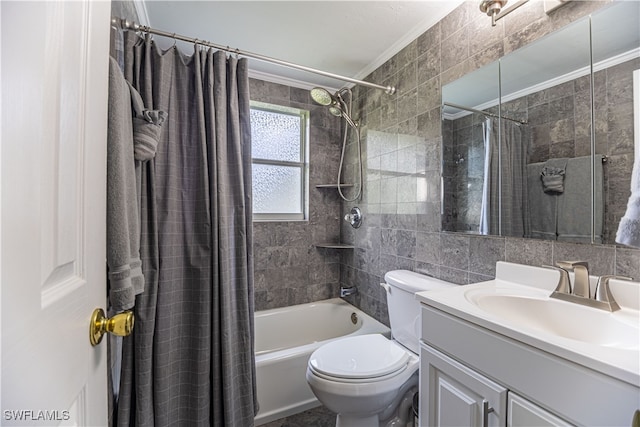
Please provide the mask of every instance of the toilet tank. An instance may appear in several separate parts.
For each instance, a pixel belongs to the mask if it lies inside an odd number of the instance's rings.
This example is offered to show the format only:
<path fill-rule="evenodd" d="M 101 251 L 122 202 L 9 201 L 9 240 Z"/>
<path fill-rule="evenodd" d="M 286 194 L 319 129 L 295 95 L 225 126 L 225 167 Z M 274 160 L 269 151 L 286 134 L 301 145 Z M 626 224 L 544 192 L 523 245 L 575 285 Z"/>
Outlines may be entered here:
<path fill-rule="evenodd" d="M 425 291 L 455 286 L 455 284 L 417 273 L 406 270 L 394 270 L 386 273 L 384 286 L 386 290 L 388 311 L 392 337 L 415 354 L 419 354 L 420 318 L 420 303 L 415 297 L 415 293 Z"/>

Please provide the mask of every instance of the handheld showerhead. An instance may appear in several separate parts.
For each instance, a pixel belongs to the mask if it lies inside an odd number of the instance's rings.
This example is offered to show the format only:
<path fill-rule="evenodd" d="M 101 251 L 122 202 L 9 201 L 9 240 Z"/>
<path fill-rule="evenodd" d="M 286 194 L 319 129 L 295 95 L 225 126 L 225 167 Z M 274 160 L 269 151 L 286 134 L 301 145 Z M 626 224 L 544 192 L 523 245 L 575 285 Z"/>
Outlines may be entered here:
<path fill-rule="evenodd" d="M 350 105 L 343 98 L 342 93 L 347 92 L 351 98 L 352 95 L 351 92 L 348 88 L 343 88 L 335 94 L 336 103 L 329 107 L 330 113 L 337 117 L 341 117 L 352 127 L 356 129 L 357 125 L 351 116 L 351 109 Z"/>
<path fill-rule="evenodd" d="M 363 172 L 360 133 L 358 126 L 351 117 L 351 106 L 353 99 L 352 89 L 345 87 L 339 90 L 333 95 L 325 89 L 320 87 L 316 87 L 310 90 L 310 95 L 313 101 L 322 106 L 328 107 L 330 114 L 344 119 L 346 124 L 343 134 L 342 149 L 337 180 L 341 184 L 341 179 L 347 142 L 347 125 L 351 127 L 356 135 L 358 155 L 358 190 L 354 197 L 350 199 L 346 197 L 343 193 L 340 185 L 338 185 L 338 193 L 342 199 L 349 202 L 354 201 L 360 198 L 362 194 L 363 180 Z M 347 97 L 347 101 L 343 98 L 343 94 Z"/>
<path fill-rule="evenodd" d="M 313 101 L 319 105 L 328 107 L 330 114 L 336 117 L 344 118 L 350 126 L 355 126 L 354 122 L 351 118 L 349 109 L 347 104 L 343 98 L 341 93 L 346 92 L 351 93 L 348 88 L 344 88 L 338 91 L 333 95 L 325 89 L 320 87 L 316 87 L 310 90 L 310 95 Z"/>
<path fill-rule="evenodd" d="M 330 92 L 323 88 L 319 87 L 316 87 L 310 90 L 310 95 L 314 102 L 320 105 L 329 107 L 329 112 L 334 116 L 344 118 L 349 125 L 355 127 L 355 123 L 351 118 L 349 109 L 342 96 L 343 92 L 351 93 L 348 88 L 341 89 L 332 95 Z"/>
<path fill-rule="evenodd" d="M 329 112 L 334 116 L 338 117 L 342 117 L 343 115 L 343 109 L 336 105 L 333 105 L 329 107 Z"/>

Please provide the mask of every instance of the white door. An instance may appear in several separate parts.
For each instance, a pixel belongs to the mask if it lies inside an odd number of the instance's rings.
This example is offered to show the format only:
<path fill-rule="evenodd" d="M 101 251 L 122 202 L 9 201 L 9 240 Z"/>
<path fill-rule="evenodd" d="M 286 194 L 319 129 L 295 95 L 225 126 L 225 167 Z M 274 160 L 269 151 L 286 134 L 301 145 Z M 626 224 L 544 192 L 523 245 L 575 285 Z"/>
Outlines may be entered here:
<path fill-rule="evenodd" d="M 94 307 L 105 307 L 105 203 L 107 98 L 110 1 L 73 1 L 11 2 L 1 1 L 1 37 L 2 120 L 1 127 L 1 251 L 0 266 L 1 288 L 1 425 L 107 425 L 106 343 L 93 348 L 89 342 L 89 320 Z"/>

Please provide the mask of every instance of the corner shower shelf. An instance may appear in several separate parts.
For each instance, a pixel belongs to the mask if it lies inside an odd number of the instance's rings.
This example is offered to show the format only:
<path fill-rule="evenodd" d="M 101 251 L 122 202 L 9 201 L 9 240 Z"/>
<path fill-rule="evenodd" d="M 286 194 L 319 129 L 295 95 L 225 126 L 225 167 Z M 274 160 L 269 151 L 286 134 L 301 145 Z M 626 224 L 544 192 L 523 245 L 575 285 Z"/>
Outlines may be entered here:
<path fill-rule="evenodd" d="M 356 247 L 353 245 L 336 242 L 325 242 L 323 243 L 315 243 L 314 246 L 318 248 L 339 249 L 353 249 Z M 314 186 L 321 189 L 328 188 L 337 189 L 339 185 L 342 188 L 354 187 L 354 184 L 340 184 L 335 183 L 331 184 L 318 184 Z"/>
<path fill-rule="evenodd" d="M 314 246 L 320 248 L 341 249 L 353 249 L 356 247 L 353 245 L 342 243 L 334 243 L 328 242 L 330 243 L 318 243 L 314 244 Z"/>
<path fill-rule="evenodd" d="M 314 186 L 317 188 L 338 188 L 338 184 L 318 184 Z M 343 188 L 353 187 L 355 185 L 353 184 L 340 184 L 340 187 Z"/>

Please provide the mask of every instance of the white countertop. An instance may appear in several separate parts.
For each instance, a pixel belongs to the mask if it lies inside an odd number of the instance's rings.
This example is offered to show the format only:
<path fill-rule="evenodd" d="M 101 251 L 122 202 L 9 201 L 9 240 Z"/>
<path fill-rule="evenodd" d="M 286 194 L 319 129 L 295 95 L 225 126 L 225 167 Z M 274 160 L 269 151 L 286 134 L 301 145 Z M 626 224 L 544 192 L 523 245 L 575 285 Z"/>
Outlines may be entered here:
<path fill-rule="evenodd" d="M 640 283 L 633 282 L 611 281 L 611 291 L 622 309 L 614 313 L 554 299 L 552 303 L 566 311 L 568 322 L 584 322 L 584 335 L 577 339 L 572 339 L 552 332 L 553 325 L 548 322 L 545 328 L 540 328 L 532 322 L 527 324 L 518 313 L 505 317 L 497 313 L 482 308 L 474 301 L 474 295 L 505 295 L 540 300 L 543 305 L 557 284 L 558 273 L 552 270 L 509 263 L 499 262 L 495 280 L 457 287 L 416 293 L 416 298 L 422 303 L 484 328 L 594 370 L 640 387 Z M 590 327 L 589 322 L 577 318 L 585 315 L 591 318 L 591 322 L 597 326 L 597 321 L 610 320 L 604 317 L 609 315 L 625 329 L 625 333 L 638 331 L 637 342 L 631 337 L 632 345 L 617 346 L 615 342 L 605 342 L 595 343 L 589 342 Z M 571 326 L 581 327 L 580 323 Z"/>

